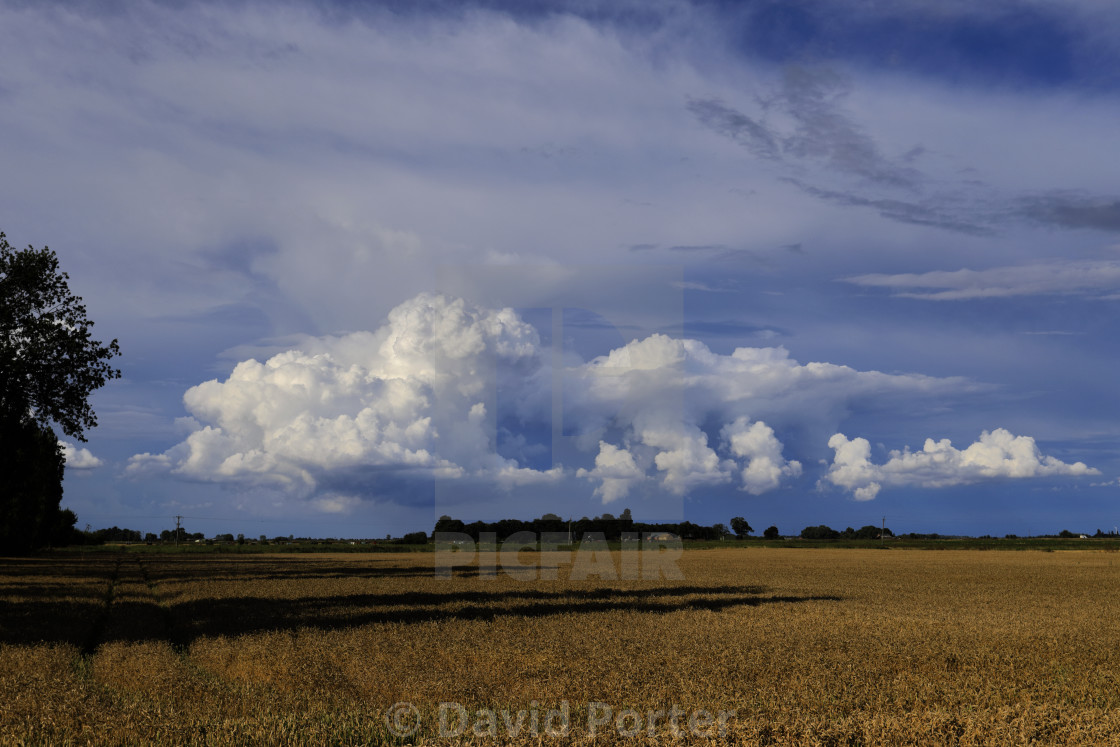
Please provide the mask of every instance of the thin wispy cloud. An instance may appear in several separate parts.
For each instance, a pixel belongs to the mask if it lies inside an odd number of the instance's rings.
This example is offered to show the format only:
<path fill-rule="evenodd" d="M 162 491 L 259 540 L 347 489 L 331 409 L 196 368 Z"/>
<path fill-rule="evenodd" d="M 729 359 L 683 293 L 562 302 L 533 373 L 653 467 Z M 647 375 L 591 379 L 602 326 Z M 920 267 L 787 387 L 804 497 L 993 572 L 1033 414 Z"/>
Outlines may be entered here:
<path fill-rule="evenodd" d="M 1052 294 L 1073 294 L 1101 298 L 1112 298 L 1120 289 L 1120 261 L 1112 260 L 1073 262 L 1051 262 L 1017 266 L 1007 266 L 976 270 L 967 269 L 900 274 L 871 274 L 845 278 L 844 282 L 866 287 L 891 289 L 895 296 L 938 301 L 952 301 Z"/>

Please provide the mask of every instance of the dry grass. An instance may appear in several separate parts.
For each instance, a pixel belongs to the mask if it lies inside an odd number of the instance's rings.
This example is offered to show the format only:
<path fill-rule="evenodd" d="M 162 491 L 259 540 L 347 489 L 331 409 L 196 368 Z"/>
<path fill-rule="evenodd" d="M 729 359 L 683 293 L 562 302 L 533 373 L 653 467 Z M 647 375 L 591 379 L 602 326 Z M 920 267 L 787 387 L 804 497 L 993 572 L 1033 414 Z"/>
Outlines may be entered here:
<path fill-rule="evenodd" d="M 736 710 L 723 738 L 713 725 L 704 735 L 672 734 L 665 720 L 631 738 L 602 726 L 594 743 L 961 744 L 1120 744 L 1119 555 L 1099 552 L 958 552 L 740 549 L 687 552 L 680 563 L 684 581 L 568 581 L 487 580 L 465 572 L 448 581 L 434 578 L 431 555 L 202 557 L 159 555 L 0 561 L 0 743 L 333 744 L 397 743 L 381 718 L 391 704 L 406 701 L 421 709 L 421 730 L 411 739 L 436 743 L 586 743 L 588 703 L 647 711 Z M 492 736 L 438 737 L 439 703 L 461 703 L 477 722 L 477 709 L 538 711 L 541 731 L 547 711 L 569 703 L 571 729 L 565 737 L 510 737 L 503 722 Z"/>

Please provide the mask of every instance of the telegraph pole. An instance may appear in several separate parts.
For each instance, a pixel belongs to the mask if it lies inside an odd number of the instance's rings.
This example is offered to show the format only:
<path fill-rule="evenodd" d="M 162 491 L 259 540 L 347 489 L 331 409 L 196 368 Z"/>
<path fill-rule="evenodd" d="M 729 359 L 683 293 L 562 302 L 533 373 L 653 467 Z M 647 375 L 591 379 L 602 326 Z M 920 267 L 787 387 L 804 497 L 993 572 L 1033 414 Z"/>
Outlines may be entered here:
<path fill-rule="evenodd" d="M 881 538 L 881 545 L 885 543 L 885 516 L 882 517 Z"/>
<path fill-rule="evenodd" d="M 180 522 L 183 517 L 177 514 L 176 516 L 175 544 L 177 545 L 179 544 L 180 530 Z"/>

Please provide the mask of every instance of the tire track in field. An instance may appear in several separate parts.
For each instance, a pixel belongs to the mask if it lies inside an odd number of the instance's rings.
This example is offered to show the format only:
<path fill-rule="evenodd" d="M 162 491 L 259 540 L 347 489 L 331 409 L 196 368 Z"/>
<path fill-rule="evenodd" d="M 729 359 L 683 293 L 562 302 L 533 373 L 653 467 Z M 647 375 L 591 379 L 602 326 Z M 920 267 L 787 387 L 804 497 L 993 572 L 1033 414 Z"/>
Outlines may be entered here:
<path fill-rule="evenodd" d="M 122 556 L 117 559 L 106 590 L 102 606 L 89 637 L 82 651 L 85 656 L 93 655 L 102 644 L 119 641 L 134 642 L 149 640 L 163 640 L 172 644 L 173 620 L 170 608 L 162 598 L 146 564 L 137 556 Z"/>
<path fill-rule="evenodd" d="M 111 572 L 100 608 L 86 640 L 82 648 L 82 656 L 89 656 L 94 653 L 99 642 L 102 638 L 105 630 L 116 593 L 116 588 L 120 573 L 122 558 L 118 557 Z"/>
<path fill-rule="evenodd" d="M 159 590 L 157 583 L 151 576 L 148 566 L 137 556 L 138 568 L 153 603 L 159 608 L 162 625 L 160 637 L 168 641 L 176 648 L 181 648 L 181 642 L 176 639 L 173 613 L 170 605 Z"/>

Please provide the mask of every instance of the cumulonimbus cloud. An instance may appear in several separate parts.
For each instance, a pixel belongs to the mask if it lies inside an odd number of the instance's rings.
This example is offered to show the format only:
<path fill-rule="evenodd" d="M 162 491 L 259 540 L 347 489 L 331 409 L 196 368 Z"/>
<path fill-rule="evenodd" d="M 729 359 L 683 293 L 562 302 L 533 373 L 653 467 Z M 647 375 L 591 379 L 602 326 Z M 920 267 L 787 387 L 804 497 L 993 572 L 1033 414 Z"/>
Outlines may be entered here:
<path fill-rule="evenodd" d="M 312 492 L 320 475 L 337 469 L 372 468 L 421 471 L 451 477 L 474 473 L 513 483 L 556 477 L 559 472 L 526 470 L 496 454 L 487 428 L 493 405 L 493 373 L 498 363 L 531 381 L 540 369 L 538 333 L 509 310 L 485 310 L 439 296 L 422 295 L 394 309 L 380 330 L 311 340 L 302 347 L 278 354 L 263 363 L 251 359 L 238 364 L 224 383 L 213 379 L 191 388 L 184 395 L 184 405 L 200 426 L 181 443 L 161 455 L 142 454 L 132 457 L 128 470 L 167 469 L 179 476 L 199 480 L 265 483 L 300 492 Z"/>
<path fill-rule="evenodd" d="M 211 380 L 188 389 L 183 400 L 195 427 L 183 441 L 162 454 L 135 454 L 127 472 L 163 471 L 187 479 L 269 486 L 307 497 L 346 474 L 362 476 L 341 482 L 376 481 L 378 472 L 483 480 L 505 488 L 574 478 L 573 487 L 590 484 L 604 502 L 616 501 L 642 485 L 680 496 L 707 487 L 732 486 L 754 496 L 774 489 L 802 473 L 801 462 L 787 458 L 775 424 L 839 418 L 854 398 L 947 393 L 962 387 L 962 380 L 865 372 L 827 363 L 798 364 L 783 348 L 740 348 L 725 356 L 697 341 L 656 334 L 629 343 L 591 361 L 565 361 L 561 376 L 578 386 L 566 387 L 562 418 L 584 466 L 531 463 L 525 455 L 548 450 L 525 435 L 549 430 L 553 416 L 551 350 L 543 350 L 537 331 L 510 309 L 488 309 L 439 295 L 422 294 L 396 307 L 379 330 L 313 339 L 261 362 L 249 359 L 238 364 L 225 381 Z"/>
<path fill-rule="evenodd" d="M 984 431 L 977 441 L 961 451 L 953 447 L 949 439 L 927 439 L 921 451 L 913 452 L 907 448 L 890 452 L 888 460 L 882 464 L 872 464 L 870 443 L 862 437 L 848 439 L 842 432 L 832 436 L 828 444 L 835 452 L 833 463 L 824 479 L 834 485 L 850 490 L 855 500 L 872 500 L 885 487 L 916 486 L 932 488 L 971 483 L 1000 478 L 1026 478 L 1061 475 L 1066 476 L 1100 475 L 1099 471 L 1080 462 L 1066 463 L 1054 457 L 1042 455 L 1032 436 L 1015 436 L 1005 429 L 999 428 L 990 432 Z"/>

